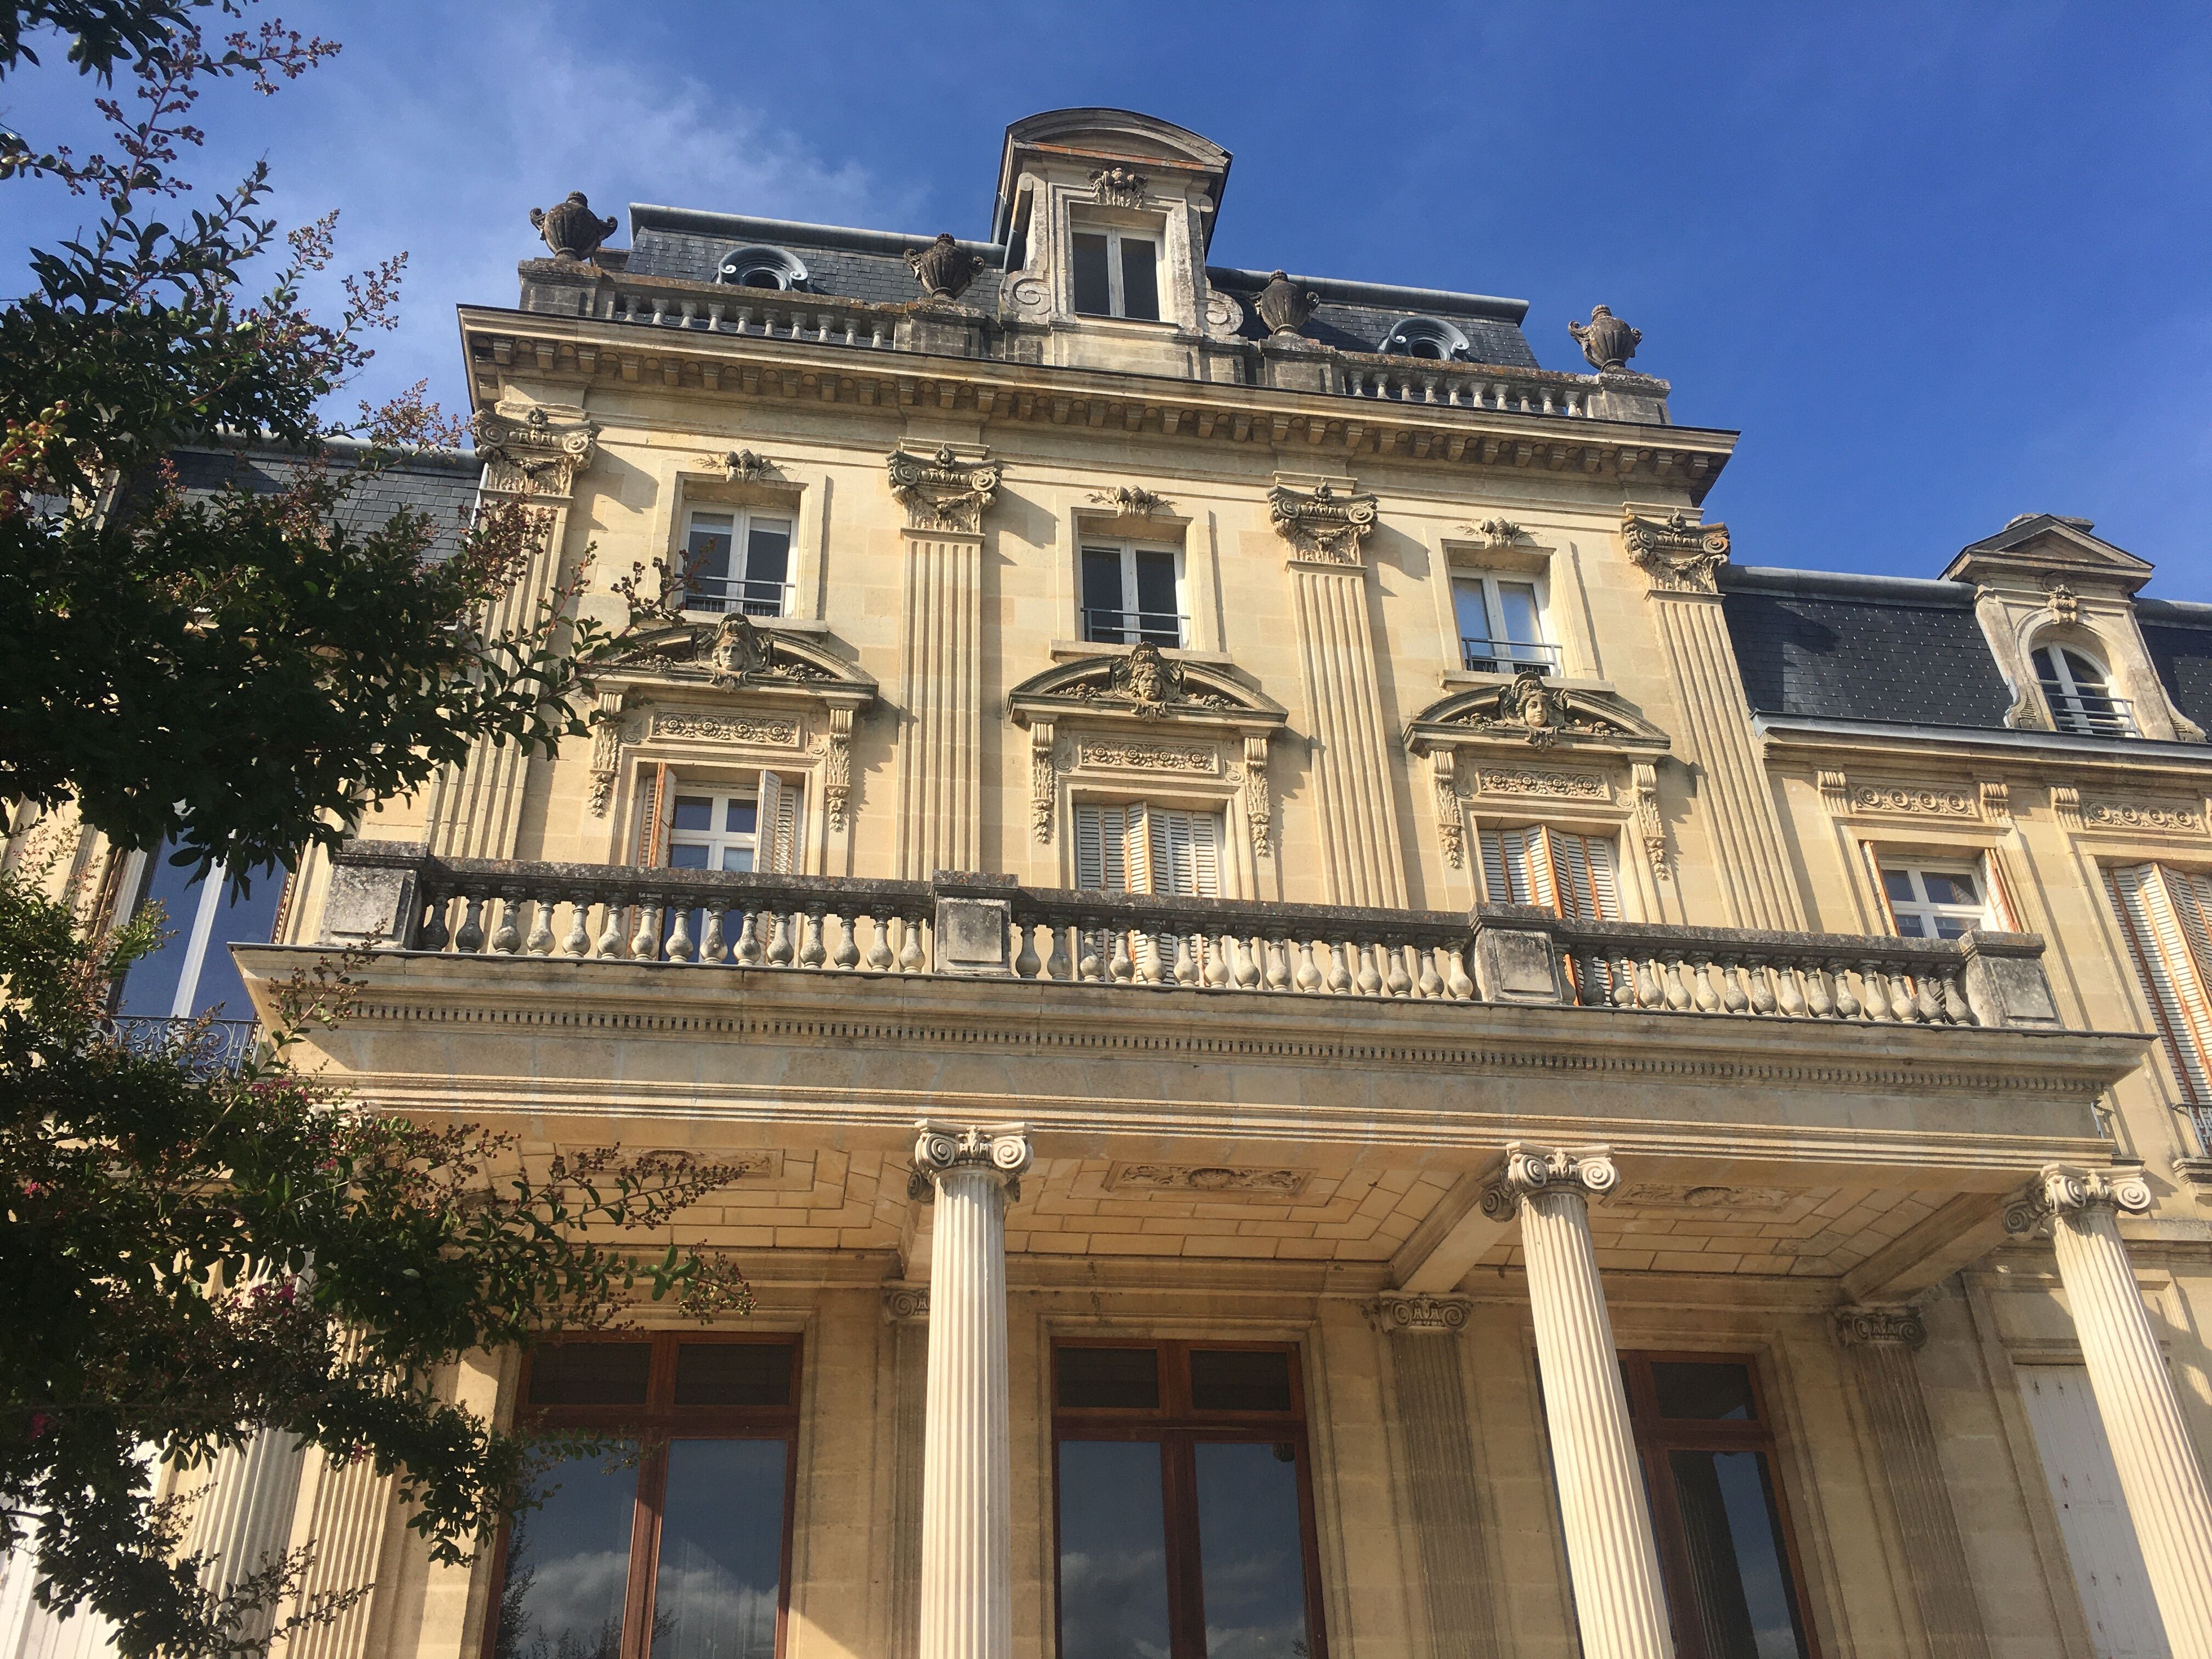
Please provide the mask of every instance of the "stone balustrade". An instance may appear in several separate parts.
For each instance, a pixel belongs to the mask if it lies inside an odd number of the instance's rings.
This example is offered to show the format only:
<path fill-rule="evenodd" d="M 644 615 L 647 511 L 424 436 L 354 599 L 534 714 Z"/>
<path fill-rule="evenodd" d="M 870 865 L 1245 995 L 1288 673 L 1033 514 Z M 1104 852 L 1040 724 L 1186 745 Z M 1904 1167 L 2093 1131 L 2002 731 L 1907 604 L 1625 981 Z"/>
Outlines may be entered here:
<path fill-rule="evenodd" d="M 2059 1027 L 2036 936 L 1979 932 L 1954 941 L 1568 921 L 1529 906 L 1483 905 L 1469 915 L 1023 887 L 1010 878 L 942 872 L 928 882 L 435 858 L 413 844 L 356 842 L 336 855 L 321 940 L 450 954 L 656 963 L 676 967 L 1009 978 L 1145 989 L 1571 1006 L 1601 1012 L 1950 1026 Z"/>
<path fill-rule="evenodd" d="M 1340 391 L 1348 397 L 1530 414 L 1589 418 L 1596 414 L 1595 401 L 1600 389 L 1595 379 L 1557 374 L 1528 374 L 1492 366 L 1451 364 L 1425 360 L 1364 358 L 1347 362 L 1341 376 Z"/>
<path fill-rule="evenodd" d="M 600 315 L 606 320 L 739 335 L 888 349 L 894 346 L 901 309 L 845 298 L 741 287 L 696 289 L 686 285 L 611 283 L 599 298 Z"/>

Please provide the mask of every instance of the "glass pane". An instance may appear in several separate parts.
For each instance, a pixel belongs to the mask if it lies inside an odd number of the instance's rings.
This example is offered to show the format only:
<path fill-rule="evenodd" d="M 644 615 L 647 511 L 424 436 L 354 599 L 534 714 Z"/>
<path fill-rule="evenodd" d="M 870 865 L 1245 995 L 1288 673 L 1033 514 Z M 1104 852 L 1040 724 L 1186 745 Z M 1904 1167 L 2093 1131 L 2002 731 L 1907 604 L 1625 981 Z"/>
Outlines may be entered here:
<path fill-rule="evenodd" d="M 1957 939 L 1977 925 L 1974 919 L 1955 916 L 1938 916 L 1932 919 L 1935 931 L 1934 936 L 1942 939 Z"/>
<path fill-rule="evenodd" d="M 1156 1442 L 1109 1443 L 1062 1440 L 1059 1445 L 1060 1659 L 1167 1659 L 1170 1645 L 1161 1449 Z"/>
<path fill-rule="evenodd" d="M 265 872 L 252 879 L 250 893 L 241 894 L 237 881 L 228 883 L 220 904 L 188 1012 L 194 1016 L 210 1012 L 234 1020 L 252 1020 L 255 1016 L 228 945 L 234 943 L 268 943 L 271 938 L 284 884 L 282 872 Z"/>
<path fill-rule="evenodd" d="M 1158 1408 L 1158 1358 L 1154 1350 L 1143 1348 L 1065 1347 L 1056 1350 L 1056 1405 L 1065 1408 Z"/>
<path fill-rule="evenodd" d="M 1691 1599 L 1711 1659 L 1796 1659 L 1805 1652 L 1763 1454 L 1754 1452 L 1674 1451 L 1669 1457 L 1691 1566 Z"/>
<path fill-rule="evenodd" d="M 1458 631 L 1462 640 L 1487 641 L 1491 635 L 1483 588 L 1480 581 L 1462 580 L 1454 583 L 1454 601 Z"/>
<path fill-rule="evenodd" d="M 538 1484 L 544 1504 L 520 1515 L 510 1529 L 494 1659 L 617 1659 L 619 1651 L 636 1487 L 635 1467 L 610 1468 L 605 1457 L 587 1455 L 558 1463 Z"/>
<path fill-rule="evenodd" d="M 732 546 L 732 520 L 727 515 L 694 514 L 688 540 L 684 571 L 687 599 L 696 602 L 702 600 L 714 602 L 705 608 L 720 609 L 726 596 Z"/>
<path fill-rule="evenodd" d="M 756 832 L 757 809 L 757 802 L 751 799 L 732 799 L 726 803 L 724 828 L 726 832 L 750 835 Z"/>
<path fill-rule="evenodd" d="M 1754 1418 L 1748 1369 L 1737 1364 L 1654 1361 L 1651 1369 L 1657 1407 L 1662 1417 L 1680 1419 L 1749 1421 Z"/>
<path fill-rule="evenodd" d="M 680 795 L 675 799 L 672 827 L 679 831 L 709 831 L 713 829 L 713 797 Z"/>
<path fill-rule="evenodd" d="M 1075 310 L 1080 314 L 1110 315 L 1107 238 L 1102 234 L 1076 232 L 1073 235 L 1073 273 Z"/>
<path fill-rule="evenodd" d="M 1905 871 L 1886 870 L 1881 872 L 1884 889 L 1888 898 L 1893 902 L 1915 902 L 1917 898 L 1910 872 Z"/>
<path fill-rule="evenodd" d="M 788 520 L 753 521 L 748 533 L 745 583 L 740 597 L 749 615 L 781 616 L 784 609 L 784 586 L 788 575 L 790 532 Z"/>
<path fill-rule="evenodd" d="M 1304 1557 L 1294 1447 L 1290 1443 L 1200 1443 L 1195 1446 L 1200 1559 L 1207 1659 L 1303 1659 L 1310 1651 L 1305 1618 Z"/>
<path fill-rule="evenodd" d="M 1197 1411 L 1250 1411 L 1287 1412 L 1292 1407 L 1288 1354 L 1283 1352 L 1238 1350 L 1218 1351 L 1194 1350 L 1190 1354 L 1192 1406 Z"/>
<path fill-rule="evenodd" d="M 1971 876 L 1953 872 L 1927 872 L 1922 877 L 1929 902 L 1942 904 L 1975 905 L 1980 902 L 1978 887 Z"/>
<path fill-rule="evenodd" d="M 726 872 L 751 872 L 754 868 L 755 849 L 740 848 L 724 848 L 721 867 Z"/>
<path fill-rule="evenodd" d="M 1146 638 L 1162 646 L 1174 647 L 1182 644 L 1176 577 L 1176 557 L 1172 552 L 1138 550 L 1134 556 L 1139 623 Z"/>
<path fill-rule="evenodd" d="M 704 844 L 673 843 L 668 849 L 667 865 L 672 868 L 704 870 L 709 867 L 708 857 L 709 848 Z"/>
<path fill-rule="evenodd" d="M 1124 237 L 1121 241 L 1125 317 L 1154 321 L 1159 319 L 1155 245 L 1150 240 Z"/>
<path fill-rule="evenodd" d="M 1502 582 L 1498 586 L 1504 629 L 1508 640 L 1519 643 L 1536 642 L 1541 640 L 1534 586 L 1528 584 Z"/>
<path fill-rule="evenodd" d="M 673 1400 L 677 1406 L 785 1406 L 790 1403 L 793 1349 L 787 1344 L 743 1343 L 687 1343 L 678 1346 Z"/>
<path fill-rule="evenodd" d="M 671 1445 L 656 1577 L 651 1650 L 653 1659 L 774 1659 L 782 1553 L 786 1445 L 780 1440 L 676 1440 Z"/>
<path fill-rule="evenodd" d="M 154 951 L 140 959 L 127 971 L 117 1010 L 125 1016 L 166 1018 L 173 1014 L 179 981 L 201 896 L 200 882 L 192 866 L 178 866 L 167 862 L 175 849 L 175 842 L 166 839 L 151 856 L 152 866 L 140 915 L 147 905 L 158 902 L 163 909 L 160 925 L 166 935 Z"/>
<path fill-rule="evenodd" d="M 1921 914 L 1904 911 L 1897 915 L 1898 932 L 1901 937 L 1915 939 L 1935 937 L 1929 930 L 1928 919 Z"/>
<path fill-rule="evenodd" d="M 2078 653 L 2069 650 L 2063 653 L 2066 665 L 2071 675 L 2077 690 L 2084 695 L 2100 694 L 2106 690 L 2105 675 L 2098 665 Z"/>
<path fill-rule="evenodd" d="M 531 1405 L 635 1405 L 646 1402 L 651 1358 L 649 1343 L 574 1342 L 549 1345 L 537 1350 L 531 1357 L 527 1395 Z"/>
<path fill-rule="evenodd" d="M 1121 640 L 1121 630 L 1129 620 L 1123 616 L 1121 554 L 1115 549 L 1085 549 L 1082 557 L 1082 601 L 1086 639 L 1115 641 Z"/>

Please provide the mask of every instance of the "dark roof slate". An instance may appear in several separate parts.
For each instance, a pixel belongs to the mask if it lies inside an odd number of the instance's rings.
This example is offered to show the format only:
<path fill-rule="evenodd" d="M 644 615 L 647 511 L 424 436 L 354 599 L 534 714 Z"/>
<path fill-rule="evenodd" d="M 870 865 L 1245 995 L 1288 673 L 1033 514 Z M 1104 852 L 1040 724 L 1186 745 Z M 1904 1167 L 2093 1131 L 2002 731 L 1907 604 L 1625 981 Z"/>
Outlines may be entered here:
<path fill-rule="evenodd" d="M 2138 617 L 2146 648 L 2172 699 L 2183 714 L 2199 726 L 2212 730 L 2212 605 L 2138 600 Z"/>
<path fill-rule="evenodd" d="M 459 533 L 475 506 L 482 464 L 468 452 L 441 451 L 422 453 L 392 465 L 354 484 L 337 516 L 337 522 L 356 536 L 383 526 L 399 511 L 427 515 L 434 526 L 428 556 L 440 560 L 459 550 Z M 265 494 L 284 489 L 305 464 L 296 453 L 277 447 L 227 446 L 177 450 L 171 456 L 187 498 L 204 498 L 228 485 Z M 334 473 L 350 470 L 356 453 L 349 446 L 332 445 L 329 457 Z"/>
<path fill-rule="evenodd" d="M 1999 729 L 2012 700 L 1972 610 L 1972 588 L 1959 583 L 1875 583 L 1848 579 L 1825 584 L 1815 575 L 1723 569 L 1723 611 L 1737 653 L 1747 702 L 1754 712 L 1818 718 Z"/>
<path fill-rule="evenodd" d="M 724 257 L 742 247 L 764 246 L 783 248 L 806 266 L 810 276 L 805 291 L 881 303 L 901 304 L 922 298 L 920 284 L 902 254 L 839 246 L 827 236 L 813 239 L 722 236 L 652 224 L 639 224 L 635 228 L 626 270 L 631 274 L 699 283 L 714 283 Z M 987 270 L 962 296 L 961 304 L 988 311 L 996 310 L 1000 273 Z"/>

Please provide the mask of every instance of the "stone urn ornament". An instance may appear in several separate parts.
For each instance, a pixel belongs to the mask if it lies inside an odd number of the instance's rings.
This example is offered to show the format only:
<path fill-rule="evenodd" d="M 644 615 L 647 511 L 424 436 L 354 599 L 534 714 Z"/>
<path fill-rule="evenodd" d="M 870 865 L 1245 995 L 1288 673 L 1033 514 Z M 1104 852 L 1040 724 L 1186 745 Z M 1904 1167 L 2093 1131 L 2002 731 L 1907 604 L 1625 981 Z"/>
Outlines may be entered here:
<path fill-rule="evenodd" d="M 907 251 L 905 257 L 930 302 L 953 302 L 969 287 L 982 270 L 982 260 L 959 245 L 951 233 L 940 233 L 926 249 Z"/>
<path fill-rule="evenodd" d="M 556 258 L 581 261 L 589 258 L 620 226 L 617 217 L 599 218 L 591 210 L 585 192 L 571 191 L 562 202 L 550 209 L 532 209 L 529 216 L 532 226 L 538 231 Z"/>
<path fill-rule="evenodd" d="M 1293 283 L 1283 270 L 1272 271 L 1270 280 L 1255 300 L 1256 309 L 1273 336 L 1300 333 L 1318 303 L 1318 295 Z"/>
<path fill-rule="evenodd" d="M 1642 332 L 1615 316 L 1606 304 L 1595 305 L 1589 325 L 1570 320 L 1567 325 L 1568 331 L 1580 346 L 1588 362 L 1600 373 L 1623 370 L 1643 338 Z"/>

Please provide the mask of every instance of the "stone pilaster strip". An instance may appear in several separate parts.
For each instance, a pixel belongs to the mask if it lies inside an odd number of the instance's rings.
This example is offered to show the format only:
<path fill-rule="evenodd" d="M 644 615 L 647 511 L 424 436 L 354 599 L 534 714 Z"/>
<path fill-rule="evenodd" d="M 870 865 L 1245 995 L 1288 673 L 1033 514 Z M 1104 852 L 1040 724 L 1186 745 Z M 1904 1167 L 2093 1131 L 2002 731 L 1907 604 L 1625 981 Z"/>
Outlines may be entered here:
<path fill-rule="evenodd" d="M 969 871 L 980 868 L 981 769 L 981 541 L 980 535 L 939 534 L 909 529 L 905 535 L 901 643 L 901 706 L 905 714 L 898 732 L 897 875 L 908 880 L 927 880 L 938 868 Z"/>
<path fill-rule="evenodd" d="M 1487 1484 L 1478 1464 L 1457 1333 L 1466 1322 L 1467 1304 L 1462 1298 L 1384 1297 L 1382 1326 L 1396 1338 L 1389 1344 L 1396 1399 L 1401 1460 L 1421 1567 L 1433 1659 L 1494 1659 L 1499 1649 L 1497 1610 L 1499 1601 L 1488 1540 Z M 1402 1321 L 1390 1316 L 1403 1310 L 1414 1316 Z"/>

